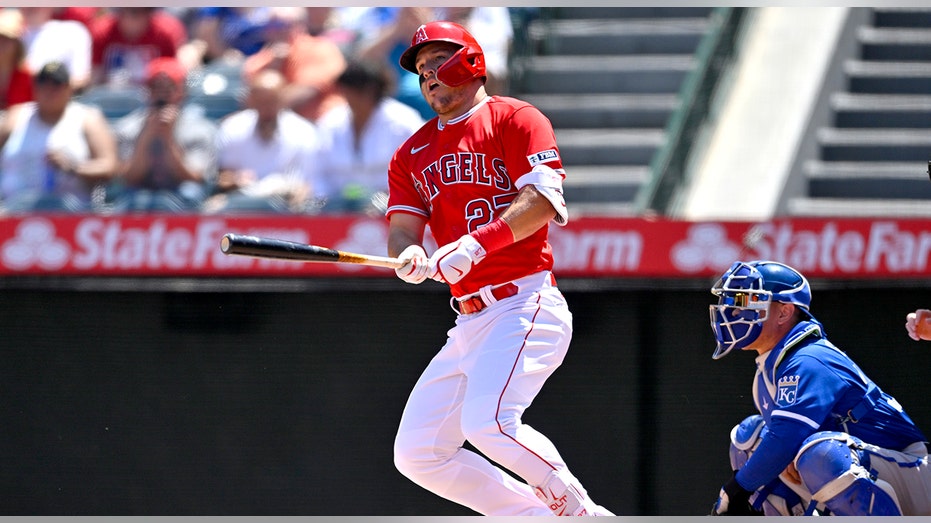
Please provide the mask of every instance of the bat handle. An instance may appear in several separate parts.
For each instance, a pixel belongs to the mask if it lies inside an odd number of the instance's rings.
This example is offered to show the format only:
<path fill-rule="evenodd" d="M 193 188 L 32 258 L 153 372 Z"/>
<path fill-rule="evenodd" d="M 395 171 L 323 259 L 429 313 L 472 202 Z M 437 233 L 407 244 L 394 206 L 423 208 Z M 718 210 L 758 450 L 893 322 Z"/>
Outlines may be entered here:
<path fill-rule="evenodd" d="M 405 265 L 405 262 L 397 258 L 369 255 L 360 255 L 338 251 L 340 255 L 340 261 L 351 263 L 361 264 L 386 268 L 397 269 Z"/>

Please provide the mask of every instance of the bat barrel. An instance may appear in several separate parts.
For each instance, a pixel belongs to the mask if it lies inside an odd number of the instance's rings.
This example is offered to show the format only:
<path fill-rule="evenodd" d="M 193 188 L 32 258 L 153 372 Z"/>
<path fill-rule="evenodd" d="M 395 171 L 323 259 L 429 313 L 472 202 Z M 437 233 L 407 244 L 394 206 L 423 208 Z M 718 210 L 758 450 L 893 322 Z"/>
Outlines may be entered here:
<path fill-rule="evenodd" d="M 242 255 L 265 258 L 311 262 L 337 262 L 358 264 L 391 268 L 396 268 L 404 266 L 400 259 L 343 252 L 328 248 L 283 240 L 228 233 L 221 238 L 220 245 L 221 251 L 228 255 Z"/>

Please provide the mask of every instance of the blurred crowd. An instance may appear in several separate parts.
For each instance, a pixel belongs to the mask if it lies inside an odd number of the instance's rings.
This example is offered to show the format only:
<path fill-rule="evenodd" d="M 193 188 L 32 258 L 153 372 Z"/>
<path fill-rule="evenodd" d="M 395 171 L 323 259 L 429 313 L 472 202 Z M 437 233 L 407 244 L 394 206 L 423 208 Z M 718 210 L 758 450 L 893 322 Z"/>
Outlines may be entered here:
<path fill-rule="evenodd" d="M 387 165 L 395 149 L 434 114 L 421 98 L 417 77 L 402 70 L 397 61 L 418 26 L 434 19 L 454 20 L 468 27 L 483 47 L 488 68 L 488 94 L 508 95 L 508 59 L 514 33 L 513 16 L 534 16 L 530 8 L 480 7 L 17 7 L 0 8 L 0 214 L 31 212 L 190 212 L 213 213 L 256 212 L 301 213 L 351 212 L 382 213 L 386 202 Z"/>

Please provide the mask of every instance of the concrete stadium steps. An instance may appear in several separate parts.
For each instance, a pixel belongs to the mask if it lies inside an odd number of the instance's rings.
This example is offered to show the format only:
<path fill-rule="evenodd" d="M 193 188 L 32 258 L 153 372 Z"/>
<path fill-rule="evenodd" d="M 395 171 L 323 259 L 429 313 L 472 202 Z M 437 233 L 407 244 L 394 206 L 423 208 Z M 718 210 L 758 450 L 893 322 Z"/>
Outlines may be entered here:
<path fill-rule="evenodd" d="M 808 195 L 813 198 L 860 198 L 869 199 L 880 193 L 886 198 L 902 199 L 931 198 L 931 182 L 927 173 L 927 165 L 916 162 L 830 162 L 813 161 L 805 163 L 804 170 L 809 182 Z"/>
<path fill-rule="evenodd" d="M 881 7 L 873 8 L 873 27 L 879 27 L 914 28 L 924 28 L 931 27 L 931 7 L 919 7 Z"/>
<path fill-rule="evenodd" d="M 587 202 L 582 202 L 572 203 L 569 212 L 570 216 L 570 220 L 582 216 L 611 217 L 637 217 L 641 214 L 633 201 L 595 202 Z"/>
<path fill-rule="evenodd" d="M 579 19 L 553 20 L 544 25 L 540 22 L 530 26 L 530 38 L 536 42 L 543 54 L 552 55 L 586 55 L 685 54 L 692 54 L 709 26 L 707 18 L 670 18 L 666 19 L 631 19 L 627 20 L 605 19 Z M 547 38 L 541 38 L 545 33 Z"/>
<path fill-rule="evenodd" d="M 848 88 L 850 92 L 857 93 L 888 94 L 925 94 L 931 92 L 931 62 L 895 61 L 875 61 L 848 60 L 843 67 L 848 78 Z"/>
<path fill-rule="evenodd" d="M 884 60 L 931 61 L 931 29 L 904 29 L 865 27 L 859 31 L 858 38 L 862 48 L 861 55 L 863 59 L 871 61 Z"/>
<path fill-rule="evenodd" d="M 895 218 L 931 218 L 931 206 L 926 199 L 892 200 L 849 198 L 793 198 L 788 203 L 788 210 L 790 215 L 812 217 L 851 217 L 874 218 L 878 217 Z"/>
<path fill-rule="evenodd" d="M 694 68 L 695 62 L 692 55 L 639 55 L 597 56 L 536 56 L 526 64 L 524 82 L 524 93 L 559 93 L 563 94 L 586 93 L 673 93 L 678 91 L 686 75 Z"/>
<path fill-rule="evenodd" d="M 632 19 L 655 18 L 679 18 L 684 17 L 707 18 L 714 8 L 706 7 L 663 6 L 619 7 L 574 6 L 553 8 L 556 19 Z"/>
<path fill-rule="evenodd" d="M 679 105 L 678 94 L 687 76 L 696 66 L 694 55 L 701 40 L 710 28 L 711 7 L 659 7 L 545 7 L 545 15 L 529 23 L 525 34 L 529 53 L 519 59 L 520 81 L 515 86 L 515 95 L 537 106 L 553 123 L 567 175 L 566 198 L 572 205 L 571 212 L 622 215 L 632 215 L 637 192 L 650 178 L 650 163 L 666 138 L 664 129 Z"/>
<path fill-rule="evenodd" d="M 787 212 L 796 215 L 829 216 L 912 216 L 931 217 L 931 181 L 928 177 L 928 161 L 931 157 L 931 29 L 931 8 L 873 8 L 868 22 L 856 29 L 858 52 L 843 62 L 843 72 L 846 78 L 846 91 L 831 93 L 829 100 L 833 123 L 816 130 L 818 157 L 802 165 L 806 193 L 787 200 Z"/>
<path fill-rule="evenodd" d="M 842 93 L 834 93 L 831 97 L 831 107 L 835 117 L 835 126 L 841 128 L 866 128 L 870 127 L 893 128 L 927 128 L 931 119 L 931 95 L 885 95 Z"/>
<path fill-rule="evenodd" d="M 816 135 L 821 149 L 821 160 L 828 162 L 834 161 L 889 162 L 915 162 L 919 165 L 928 160 L 931 153 L 931 129 L 890 129 L 886 128 L 868 129 L 851 129 L 821 128 Z"/>
<path fill-rule="evenodd" d="M 522 97 L 545 113 L 554 126 L 562 128 L 607 128 L 616 127 L 639 128 L 663 128 L 678 104 L 678 97 L 674 94 L 624 94 L 602 93 L 600 94 L 574 94 L 570 95 L 550 94 L 529 94 Z"/>
<path fill-rule="evenodd" d="M 566 169 L 571 167 L 597 165 L 648 165 L 665 138 L 664 131 L 657 129 L 638 129 L 634 130 L 613 128 L 609 129 L 569 129 L 557 128 L 556 133 L 557 143 Z"/>
<path fill-rule="evenodd" d="M 567 177 L 564 183 L 564 192 L 567 203 L 574 205 L 578 203 L 596 203 L 609 204 L 621 201 L 632 201 L 635 197 L 639 187 L 649 179 L 650 171 L 647 166 L 622 166 L 610 165 L 608 166 L 580 166 L 567 169 Z"/>

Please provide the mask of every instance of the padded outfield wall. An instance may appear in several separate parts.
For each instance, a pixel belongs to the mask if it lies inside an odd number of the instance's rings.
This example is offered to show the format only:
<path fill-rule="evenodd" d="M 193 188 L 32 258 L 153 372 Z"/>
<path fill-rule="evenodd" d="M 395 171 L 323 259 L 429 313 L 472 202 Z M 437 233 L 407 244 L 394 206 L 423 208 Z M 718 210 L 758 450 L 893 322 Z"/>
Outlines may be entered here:
<path fill-rule="evenodd" d="M 138 278 L 127 280 L 5 280 L 0 295 L 2 425 L 0 432 L 2 515 L 472 515 L 470 511 L 435 497 L 406 480 L 393 468 L 391 452 L 394 431 L 408 391 L 454 321 L 445 290 L 431 281 L 416 289 L 391 279 L 195 281 Z M 727 475 L 727 435 L 731 426 L 753 411 L 749 388 L 754 368 L 751 354 L 735 354 L 713 362 L 707 307 L 711 300 L 705 279 L 677 281 L 560 280 L 575 315 L 575 335 L 569 356 L 525 415 L 525 421 L 550 436 L 596 500 L 621 515 L 706 515 Z M 925 377 L 931 343 L 915 343 L 904 334 L 905 313 L 931 304 L 926 281 L 839 283 L 815 280 L 814 311 L 833 341 L 848 352 L 931 433 L 930 386 Z"/>

